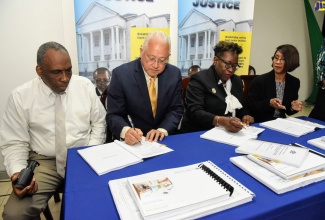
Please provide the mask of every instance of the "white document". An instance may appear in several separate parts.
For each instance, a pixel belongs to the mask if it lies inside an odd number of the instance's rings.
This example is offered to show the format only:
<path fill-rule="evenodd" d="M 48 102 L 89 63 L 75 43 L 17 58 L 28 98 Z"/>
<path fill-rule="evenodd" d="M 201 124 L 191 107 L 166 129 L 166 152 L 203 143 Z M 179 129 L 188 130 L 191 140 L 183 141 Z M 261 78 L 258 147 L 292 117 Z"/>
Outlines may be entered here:
<path fill-rule="evenodd" d="M 234 151 L 237 153 L 245 154 L 249 154 L 271 160 L 275 162 L 281 163 L 289 165 L 296 167 L 300 167 L 304 161 L 308 154 L 309 150 L 308 148 L 305 148 L 277 143 L 270 142 L 259 140 L 247 140 Z"/>
<path fill-rule="evenodd" d="M 221 143 L 228 144 L 234 146 L 238 146 L 246 140 L 252 139 L 256 139 L 260 133 L 264 131 L 265 129 L 252 126 L 248 126 L 247 129 L 242 128 L 239 132 L 235 133 L 227 131 L 224 127 L 215 127 L 200 135 L 200 139 L 201 138 Z"/>
<path fill-rule="evenodd" d="M 113 142 L 111 143 L 94 146 L 79 150 L 77 151 L 80 155 L 92 168 L 98 175 L 102 175 L 109 172 L 123 168 L 127 166 L 142 162 L 142 159 L 134 155 L 122 148 L 118 145 Z"/>
<path fill-rule="evenodd" d="M 287 119 L 281 118 L 276 118 L 278 119 L 268 121 L 261 123 L 260 122 L 260 126 L 266 127 L 270 129 L 274 130 L 290 135 L 297 137 L 310 133 L 314 131 L 316 127 L 312 126 L 307 123 L 296 122 L 300 119 L 285 118 Z"/>
<path fill-rule="evenodd" d="M 310 184 L 316 182 L 320 181 L 325 179 L 325 173 L 324 169 L 317 170 L 304 175 L 299 176 L 295 178 L 289 179 L 284 179 L 279 176 L 247 158 L 246 156 L 239 156 L 235 157 L 231 157 L 230 160 L 231 162 L 246 172 L 278 194 L 281 194 Z"/>
<path fill-rule="evenodd" d="M 313 171 L 325 168 L 325 157 L 320 154 L 316 154 L 312 151 L 309 151 L 308 155 L 301 166 L 298 168 L 288 165 L 282 163 L 278 163 L 271 160 L 265 159 L 251 155 L 247 155 L 248 158 L 253 161 L 264 167 L 272 172 L 276 173 L 276 174 L 285 179 L 290 179 L 294 178 L 298 176 L 304 175 Z"/>
<path fill-rule="evenodd" d="M 311 144 L 312 145 L 321 149 L 325 150 L 325 139 L 324 141 L 325 137 L 324 139 L 325 136 L 321 137 L 313 139 L 308 140 L 307 143 Z"/>
<path fill-rule="evenodd" d="M 109 181 L 109 186 L 113 196 L 114 201 L 121 219 L 134 219 L 136 220 L 152 218 L 157 219 L 195 219 L 246 203 L 252 200 L 254 194 L 210 161 L 202 163 L 205 165 L 220 177 L 232 186 L 234 190 L 231 196 L 229 198 L 229 192 L 226 193 L 227 197 L 219 197 L 219 202 L 199 202 L 199 204 L 193 205 L 186 211 L 180 212 L 179 210 L 175 211 L 175 210 L 166 212 L 162 215 L 157 215 L 153 217 L 143 217 L 140 211 L 134 196 L 140 195 L 143 197 L 150 197 L 153 193 L 155 198 L 166 195 L 171 196 L 175 196 L 175 193 L 179 190 L 184 191 L 189 190 L 187 194 L 197 201 L 202 200 L 203 197 L 213 197 L 214 194 L 223 195 L 218 193 L 218 183 L 200 169 L 193 170 L 192 167 L 197 168 L 199 164 L 196 164 L 184 167 L 164 170 L 141 175 L 136 177 L 126 178 Z M 144 179 L 148 180 L 158 176 L 168 176 L 171 178 L 169 182 L 164 178 L 165 181 L 160 183 L 161 187 L 155 187 L 156 181 L 152 181 L 151 183 L 144 182 L 141 193 L 130 191 L 130 181 L 134 180 L 139 183 L 138 180 L 142 181 Z M 180 204 L 186 202 L 190 202 L 187 200 L 181 201 L 178 197 L 174 200 L 172 200 L 170 205 Z M 177 185 L 182 184 L 178 181 L 187 182 L 188 189 L 186 185 L 185 188 L 179 189 Z M 176 175 L 187 177 L 183 180 L 179 179 L 180 180 L 170 181 Z M 211 185 L 214 189 L 209 191 L 211 195 L 205 195 Z M 199 181 L 203 181 L 206 183 L 196 185 L 194 184 Z M 189 175 L 195 171 L 198 176 Z M 148 202 L 148 198 L 143 199 Z"/>
<path fill-rule="evenodd" d="M 325 128 L 325 126 L 321 124 L 313 122 L 306 120 L 301 119 L 293 117 L 289 117 L 285 119 L 295 123 L 306 126 L 309 126 L 315 129 L 317 128 L 321 129 Z"/>
<path fill-rule="evenodd" d="M 156 142 L 151 142 L 145 141 L 143 136 L 142 144 L 137 144 L 133 146 L 128 145 L 120 141 L 116 141 L 111 143 L 89 147 L 84 149 L 78 150 L 78 152 L 83 159 L 87 162 L 98 175 L 102 175 L 106 173 L 126 167 L 143 161 L 144 157 L 145 158 L 151 157 L 167 153 L 173 151 L 173 150 L 163 145 Z"/>
<path fill-rule="evenodd" d="M 122 141 L 115 140 L 115 143 L 127 150 L 138 157 L 143 159 L 159 155 L 167 153 L 173 151 L 170 147 L 169 149 L 166 145 L 161 144 L 157 142 L 150 142 L 145 140 L 145 137 L 142 137 L 142 141 L 141 142 L 131 146 Z"/>

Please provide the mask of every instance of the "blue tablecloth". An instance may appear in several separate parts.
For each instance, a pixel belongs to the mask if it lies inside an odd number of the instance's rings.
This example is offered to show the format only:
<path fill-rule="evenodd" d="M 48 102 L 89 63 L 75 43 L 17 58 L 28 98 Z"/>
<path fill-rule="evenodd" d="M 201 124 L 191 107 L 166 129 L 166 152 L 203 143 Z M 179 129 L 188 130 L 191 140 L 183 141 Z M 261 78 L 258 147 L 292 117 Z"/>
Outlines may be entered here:
<path fill-rule="evenodd" d="M 291 219 L 325 219 L 325 181 L 312 184 L 281 195 L 278 195 L 230 162 L 229 158 L 239 155 L 235 153 L 235 147 L 203 139 L 198 136 L 204 132 L 195 132 L 186 134 L 167 136 L 162 143 L 175 150 L 173 152 L 147 159 L 143 162 L 100 176 L 98 176 L 86 162 L 81 158 L 77 152 L 78 148 L 69 149 L 68 154 L 65 191 L 63 198 L 63 206 L 61 210 L 65 219 L 76 219 L 80 220 L 85 219 L 120 219 L 108 186 L 108 181 L 111 180 L 145 173 L 158 170 L 179 167 L 210 160 L 255 193 L 254 201 L 202 218 L 206 219 Z M 268 141 L 278 142 L 288 144 L 296 142 L 325 154 L 325 151 L 307 144 L 307 140 L 325 135 L 325 129 L 321 129 L 298 138 L 281 133 L 267 129 L 257 139 Z M 322 122 L 304 117 L 302 118 L 325 124 Z"/>

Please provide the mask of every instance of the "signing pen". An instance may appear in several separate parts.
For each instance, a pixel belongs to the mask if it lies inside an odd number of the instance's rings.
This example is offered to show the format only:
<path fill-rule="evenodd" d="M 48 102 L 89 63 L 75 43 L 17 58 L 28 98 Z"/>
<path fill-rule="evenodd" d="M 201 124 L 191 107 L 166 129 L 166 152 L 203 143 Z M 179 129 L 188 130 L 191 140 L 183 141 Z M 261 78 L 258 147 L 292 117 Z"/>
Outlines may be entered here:
<path fill-rule="evenodd" d="M 309 149 L 309 151 L 319 156 L 324 157 L 325 157 L 325 155 L 317 151 L 311 149 L 300 144 L 296 143 L 292 143 L 291 145 L 303 148 Z"/>
<path fill-rule="evenodd" d="M 131 115 L 127 115 L 129 121 L 132 128 L 135 130 L 135 128 L 132 120 L 130 116 Z M 140 140 L 138 143 L 142 144 Z"/>

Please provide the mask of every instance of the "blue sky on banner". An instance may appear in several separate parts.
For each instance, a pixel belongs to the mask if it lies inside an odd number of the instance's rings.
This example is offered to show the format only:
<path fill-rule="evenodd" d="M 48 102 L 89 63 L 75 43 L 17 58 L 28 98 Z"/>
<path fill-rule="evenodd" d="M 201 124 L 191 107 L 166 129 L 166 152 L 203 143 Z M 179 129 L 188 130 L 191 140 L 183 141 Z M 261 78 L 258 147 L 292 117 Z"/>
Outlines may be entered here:
<path fill-rule="evenodd" d="M 107 5 L 112 10 L 120 14 L 121 15 L 123 15 L 127 13 L 142 14 L 145 12 L 147 16 L 154 16 L 166 13 L 171 13 L 168 10 L 170 10 L 166 6 L 166 0 L 162 0 L 142 1 L 137 1 L 139 2 L 134 1 L 122 0 L 124 1 L 118 0 L 97 0 L 97 2 L 103 3 Z M 75 21 L 77 22 L 82 15 L 92 2 L 96 2 L 93 0 L 74 0 L 75 16 Z M 142 4 L 146 6 L 144 7 L 134 7 L 135 3 L 139 4 L 139 6 Z M 126 7 L 129 3 L 132 7 Z M 152 4 L 154 7 L 147 8 Z M 165 9 L 167 11 L 161 11 Z"/>
<path fill-rule="evenodd" d="M 178 24 L 180 24 L 191 9 L 195 9 L 200 12 L 206 15 L 212 19 L 219 18 L 228 20 L 232 19 L 235 23 L 236 22 L 247 20 L 253 20 L 254 10 L 254 6 L 255 0 L 236 0 L 232 1 L 226 0 L 222 1 L 218 0 L 220 3 L 220 8 L 217 7 L 217 0 L 178 0 Z M 222 5 L 226 2 L 230 2 L 230 6 L 234 2 L 239 2 L 239 10 L 232 9 L 222 8 Z M 204 6 L 206 2 L 211 2 L 215 3 L 213 7 L 205 6 L 207 7 L 201 7 L 201 2 Z M 194 5 L 199 5 L 195 8 Z"/>

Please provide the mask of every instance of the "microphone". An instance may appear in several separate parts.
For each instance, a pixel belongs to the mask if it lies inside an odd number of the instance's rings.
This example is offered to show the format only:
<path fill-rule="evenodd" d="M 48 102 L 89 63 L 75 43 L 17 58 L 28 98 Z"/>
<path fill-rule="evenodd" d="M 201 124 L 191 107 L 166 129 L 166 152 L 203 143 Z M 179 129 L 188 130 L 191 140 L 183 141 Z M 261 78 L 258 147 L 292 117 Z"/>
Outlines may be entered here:
<path fill-rule="evenodd" d="M 19 174 L 17 181 L 14 186 L 17 188 L 22 189 L 29 185 L 34 175 L 34 170 L 36 166 L 39 166 L 39 164 L 38 162 L 33 160 L 29 160 L 28 163 L 27 167 L 21 170 L 21 172 Z"/>

